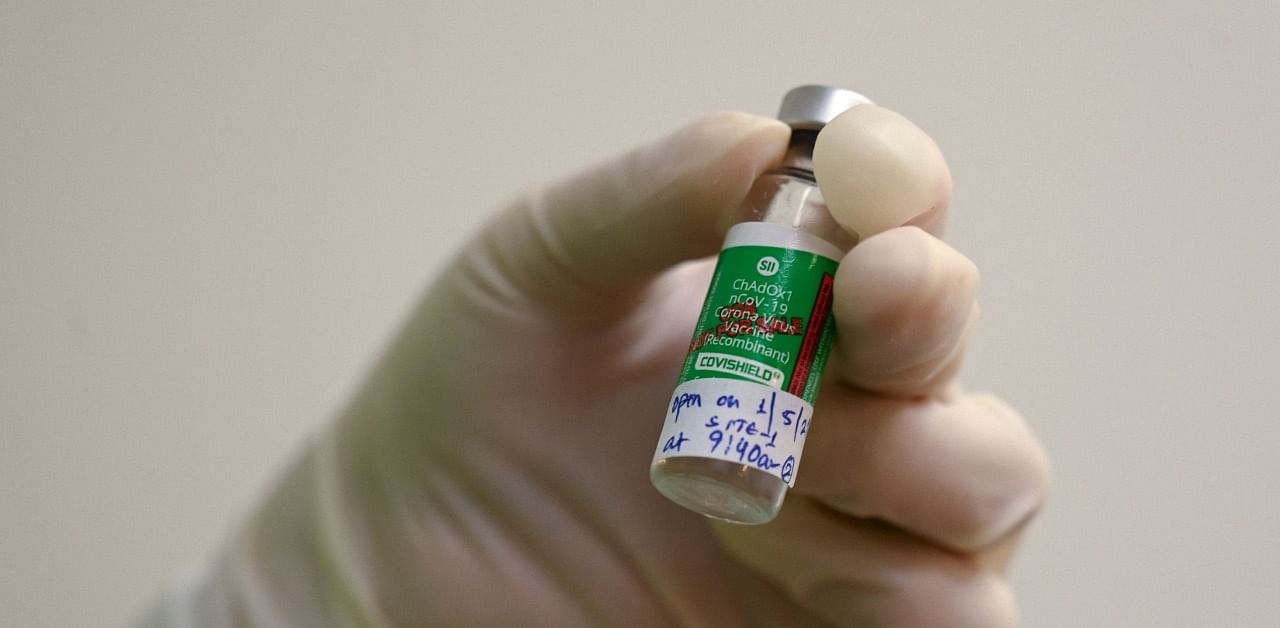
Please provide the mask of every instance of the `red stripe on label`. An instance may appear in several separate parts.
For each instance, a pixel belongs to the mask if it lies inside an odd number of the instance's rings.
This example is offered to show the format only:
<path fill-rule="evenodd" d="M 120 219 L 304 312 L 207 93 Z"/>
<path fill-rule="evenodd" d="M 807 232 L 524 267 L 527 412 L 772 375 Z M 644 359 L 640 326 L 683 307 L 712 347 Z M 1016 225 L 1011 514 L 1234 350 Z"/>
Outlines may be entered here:
<path fill-rule="evenodd" d="M 808 326 L 796 358 L 796 364 L 786 391 L 801 398 L 812 371 L 813 364 L 830 314 L 833 296 L 833 287 L 834 275 L 824 273 L 809 318 Z"/>

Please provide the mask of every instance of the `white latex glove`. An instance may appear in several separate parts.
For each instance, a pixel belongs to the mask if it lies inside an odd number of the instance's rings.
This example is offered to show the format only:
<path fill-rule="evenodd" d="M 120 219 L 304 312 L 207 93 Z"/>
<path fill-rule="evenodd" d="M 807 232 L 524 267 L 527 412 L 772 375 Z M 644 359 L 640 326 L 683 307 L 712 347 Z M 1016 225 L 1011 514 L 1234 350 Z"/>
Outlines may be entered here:
<path fill-rule="evenodd" d="M 975 266 L 923 228 L 901 226 L 867 239 L 845 257 L 835 281 L 839 347 L 822 394 L 797 484 L 775 523 L 753 527 L 716 524 L 667 502 L 648 484 L 648 465 L 711 271 L 709 264 L 753 179 L 781 158 L 789 133 L 784 124 L 732 112 L 709 117 L 662 140 L 529 197 L 498 216 L 444 271 L 341 419 L 318 437 L 200 579 L 164 598 L 147 618 L 147 626 L 784 626 L 807 625 L 1001 628 L 1015 624 L 1014 602 L 1000 573 L 1018 531 L 1037 509 L 1048 481 L 1045 456 L 1017 414 L 991 396 L 959 394 L 951 384 L 974 316 Z M 923 168 L 919 176 L 938 178 L 938 209 L 916 220 L 927 229 L 941 223 L 950 181 L 943 168 Z"/>

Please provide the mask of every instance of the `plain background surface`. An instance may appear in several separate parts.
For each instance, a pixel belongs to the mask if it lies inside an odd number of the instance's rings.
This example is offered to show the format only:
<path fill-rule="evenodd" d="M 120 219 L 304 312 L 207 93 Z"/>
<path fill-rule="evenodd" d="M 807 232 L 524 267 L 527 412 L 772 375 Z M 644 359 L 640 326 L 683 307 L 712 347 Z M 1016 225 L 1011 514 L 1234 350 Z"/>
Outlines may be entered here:
<path fill-rule="evenodd" d="M 1280 609 L 1280 529 L 1278 265 L 1280 190 L 1280 4 L 1273 2 L 744 3 L 681 3 L 255 3 L 3 3 L 0 15 L 0 626 L 111 626 L 125 623 L 175 570 L 209 552 L 308 433 L 335 412 L 444 258 L 496 207 L 522 190 L 669 130 L 700 114 L 731 107 L 770 115 L 785 88 L 813 81 L 854 87 L 910 117 L 935 137 L 949 157 L 957 186 L 950 240 L 982 267 L 984 317 L 964 378 L 969 387 L 998 390 L 1027 415 L 1055 460 L 1055 490 L 1013 573 L 1027 625 L 1035 628 L 1273 626 Z"/>

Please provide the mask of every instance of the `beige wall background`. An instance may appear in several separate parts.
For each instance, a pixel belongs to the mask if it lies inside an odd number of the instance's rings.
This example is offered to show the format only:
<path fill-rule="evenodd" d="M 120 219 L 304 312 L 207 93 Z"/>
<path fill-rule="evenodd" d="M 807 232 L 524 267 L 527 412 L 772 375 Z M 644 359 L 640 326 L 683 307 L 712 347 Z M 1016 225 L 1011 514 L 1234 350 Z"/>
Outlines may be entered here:
<path fill-rule="evenodd" d="M 245 512 L 302 438 L 335 411 L 440 263 L 495 207 L 516 193 L 717 109 L 734 108 L 769 114 L 789 86 L 819 81 L 857 88 L 928 129 L 948 154 L 958 184 L 951 240 L 984 269 L 984 320 L 964 378 L 970 387 L 997 389 L 1025 412 L 1055 458 L 1056 488 L 1013 573 L 1028 626 L 1039 628 L 1273 626 L 1280 609 L 1280 415 L 1280 281 L 1275 237 L 1280 231 L 1280 3 L 1153 2 L 507 3 L 68 3 L 7 1 L 0 15 L 0 626 L 121 626 L 179 567 L 200 560 Z"/>

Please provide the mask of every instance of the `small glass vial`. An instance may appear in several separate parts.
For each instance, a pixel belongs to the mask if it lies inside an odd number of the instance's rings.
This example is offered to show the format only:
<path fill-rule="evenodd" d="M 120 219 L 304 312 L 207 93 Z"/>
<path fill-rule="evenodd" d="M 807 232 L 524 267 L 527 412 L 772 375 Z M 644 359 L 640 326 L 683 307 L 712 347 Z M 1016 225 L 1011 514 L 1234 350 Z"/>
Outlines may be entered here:
<path fill-rule="evenodd" d="M 732 227 L 726 237 L 678 383 L 669 405 L 649 476 L 657 489 L 671 500 L 706 516 L 734 523 L 759 524 L 773 520 L 793 482 L 813 414 L 813 404 L 833 338 L 832 285 L 838 262 L 858 239 L 834 221 L 813 178 L 812 155 L 817 134 L 826 123 L 845 110 L 871 101 L 854 91 L 813 85 L 794 88 L 784 96 L 778 118 L 792 128 L 788 150 L 780 166 L 757 179 L 744 202 L 745 221 Z"/>

